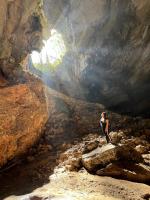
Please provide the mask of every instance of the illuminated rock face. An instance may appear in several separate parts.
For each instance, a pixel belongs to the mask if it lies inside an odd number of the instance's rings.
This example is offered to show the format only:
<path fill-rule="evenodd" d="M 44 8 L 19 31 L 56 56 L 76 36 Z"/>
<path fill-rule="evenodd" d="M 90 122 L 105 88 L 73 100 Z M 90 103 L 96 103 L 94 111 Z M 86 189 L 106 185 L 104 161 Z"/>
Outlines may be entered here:
<path fill-rule="evenodd" d="M 150 97 L 149 93 L 150 87 L 149 81 L 150 73 L 150 64 L 149 60 L 150 56 L 150 31 L 149 24 L 150 0 L 125 0 L 121 1 L 115 0 L 96 0 L 58 1 L 58 4 L 54 4 L 54 0 L 45 0 L 45 13 L 49 19 L 50 27 L 54 24 L 57 30 L 61 32 L 69 50 L 63 61 L 60 79 L 63 79 L 63 73 L 65 77 L 66 72 L 70 75 L 70 71 L 73 71 L 70 84 L 64 86 L 63 90 L 67 93 L 68 87 L 73 86 L 70 90 L 71 95 L 80 97 L 93 101 L 102 103 L 109 107 L 119 111 L 137 113 L 147 113 L 150 107 Z M 52 8 L 49 3 L 47 3 L 51 2 Z"/>
<path fill-rule="evenodd" d="M 28 148 L 29 148 L 38 140 L 41 135 L 43 131 L 44 126 L 47 120 L 47 107 L 45 99 L 44 88 L 40 81 L 30 77 L 26 77 L 28 81 L 26 84 L 20 84 L 2 88 L 0 88 L 0 166 L 4 165 L 6 162 L 19 155 L 26 152 Z"/>

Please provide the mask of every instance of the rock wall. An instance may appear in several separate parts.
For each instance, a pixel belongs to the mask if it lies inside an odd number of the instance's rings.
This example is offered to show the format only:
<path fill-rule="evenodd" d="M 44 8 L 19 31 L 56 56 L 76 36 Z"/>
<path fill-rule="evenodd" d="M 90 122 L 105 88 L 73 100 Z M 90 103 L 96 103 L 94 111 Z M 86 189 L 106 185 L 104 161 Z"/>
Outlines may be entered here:
<path fill-rule="evenodd" d="M 43 131 L 43 128 L 48 118 L 46 101 L 44 89 L 42 82 L 23 71 L 20 65 L 21 61 L 33 50 L 40 50 L 42 43 L 43 25 L 45 22 L 44 16 L 42 12 L 42 1 L 38 0 L 28 1 L 30 0 L 1 0 L 0 3 L 0 70 L 0 167 L 5 164 L 10 160 L 19 155 L 26 152 L 38 139 L 41 135 Z"/>
<path fill-rule="evenodd" d="M 44 88 L 42 84 L 39 80 L 35 80 L 35 78 L 27 77 L 28 82 L 24 84 L 20 84 L 2 88 L 0 88 L 0 167 L 10 160 L 19 155 L 24 153 L 38 140 L 41 135 L 43 131 L 44 126 L 47 120 L 47 104 L 46 104 Z"/>
<path fill-rule="evenodd" d="M 0 15 L 0 44 L 1 42 L 0 51 L 0 72 L 8 78 L 12 79 L 16 76 L 17 72 L 16 68 L 18 68 L 18 64 L 25 58 L 28 53 L 31 53 L 32 50 L 38 50 L 42 45 L 42 23 L 44 23 L 44 17 L 42 13 L 42 4 L 40 0 L 29 1 L 29 0 L 22 1 L 20 0 L 1 0 L 0 7 L 1 12 Z"/>
<path fill-rule="evenodd" d="M 40 49 L 42 45 L 42 36 L 43 30 L 48 30 L 54 28 L 58 30 L 63 36 L 68 52 L 64 58 L 61 66 L 57 72 L 57 79 L 59 79 L 61 84 L 61 89 L 57 84 L 58 80 L 54 81 L 55 88 L 75 97 L 79 97 L 90 101 L 102 103 L 109 108 L 124 112 L 130 112 L 138 114 L 149 114 L 150 103 L 150 97 L 149 92 L 150 86 L 149 82 L 150 70 L 150 64 L 149 60 L 150 54 L 150 35 L 149 20 L 150 4 L 149 0 L 95 0 L 79 0 L 75 1 L 69 0 L 58 0 L 57 3 L 53 0 L 45 0 L 42 5 L 42 1 L 17 0 L 6 1 L 1 0 L 0 29 L 0 40 L 1 44 L 0 51 L 0 74 L 10 79 L 20 79 L 20 71 L 19 64 L 31 51 Z M 44 14 L 48 20 L 49 28 L 46 27 Z"/>
<path fill-rule="evenodd" d="M 56 5 L 54 0 L 45 0 L 44 5 L 45 9 L 45 13 L 49 21 L 50 27 L 56 28 L 62 34 L 68 49 L 68 52 L 64 58 L 61 67 L 57 73 L 57 77 L 59 76 L 63 86 L 62 91 L 69 94 L 92 101 L 104 104 L 108 107 L 119 111 L 136 113 L 137 114 L 148 113 L 150 106 L 150 97 L 149 93 L 150 87 L 149 81 L 150 73 L 150 64 L 149 60 L 150 56 L 150 26 L 149 22 L 150 4 L 150 0 L 81 0 L 74 1 L 68 0 L 64 1 L 60 0 Z M 55 87 L 60 90 L 62 88 Z"/>

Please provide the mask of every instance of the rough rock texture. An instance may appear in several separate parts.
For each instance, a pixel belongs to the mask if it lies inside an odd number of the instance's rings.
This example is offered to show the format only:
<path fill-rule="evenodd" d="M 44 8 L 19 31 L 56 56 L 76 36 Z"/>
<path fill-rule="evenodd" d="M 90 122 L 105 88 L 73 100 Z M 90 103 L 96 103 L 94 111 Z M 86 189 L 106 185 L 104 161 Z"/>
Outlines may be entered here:
<path fill-rule="evenodd" d="M 44 89 L 43 85 L 40 81 L 30 77 L 26 77 L 28 80 L 28 82 L 24 84 L 13 85 L 0 88 L 0 166 L 4 165 L 8 161 L 16 156 L 26 152 L 28 148 L 32 146 L 37 140 L 41 136 L 42 130 L 47 120 L 47 106 L 45 98 Z"/>
<path fill-rule="evenodd" d="M 140 164 L 142 163 L 137 164 L 129 162 L 130 163 L 123 162 L 121 163 L 112 163 L 106 166 L 106 168 L 101 169 L 96 172 L 97 175 L 104 176 L 109 176 L 113 177 L 120 178 L 132 181 L 138 182 L 142 182 L 149 183 L 150 181 L 150 167 L 146 165 Z"/>
<path fill-rule="evenodd" d="M 41 9 L 42 5 L 40 0 L 35 0 L 31 1 L 27 0 L 23 1 L 19 0 L 1 0 L 0 7 L 1 12 L 0 13 L 0 44 L 1 42 L 0 51 L 0 73 L 7 78 L 16 79 L 17 73 L 19 77 L 18 70 L 18 65 L 26 56 L 29 52 L 30 54 L 32 50 L 37 50 L 41 47 L 42 41 L 42 23 L 44 23 L 44 20 Z"/>
<path fill-rule="evenodd" d="M 150 87 L 149 81 L 150 73 L 150 64 L 149 60 L 150 56 L 150 22 L 149 18 L 150 8 L 150 0 L 124 0 L 120 1 L 116 0 L 79 0 L 73 1 L 69 0 L 65 1 L 58 1 L 57 5 L 54 0 L 46 0 L 44 3 L 45 13 L 49 21 L 50 27 L 56 28 L 63 36 L 68 52 L 64 58 L 61 68 L 58 69 L 57 74 L 57 78 L 60 79 L 61 87 L 56 84 L 55 88 L 71 95 L 90 100 L 90 101 L 99 102 L 111 108 L 118 109 L 118 111 L 137 113 L 149 114 L 150 102 L 150 97 L 149 93 Z"/>
<path fill-rule="evenodd" d="M 131 147 L 127 146 L 117 146 L 117 147 L 113 145 L 109 144 L 100 148 L 98 148 L 91 152 L 82 156 L 82 162 L 84 167 L 90 171 L 96 170 L 95 169 L 100 166 L 103 167 L 104 167 L 110 163 L 113 162 L 118 161 L 122 161 L 126 160 L 127 162 L 130 161 L 137 163 L 142 161 L 143 160 L 141 154 L 136 151 Z"/>
<path fill-rule="evenodd" d="M 95 134 L 90 134 L 82 138 L 82 140 L 77 143 L 60 155 L 59 162 L 59 167 L 65 166 L 66 169 L 70 171 L 78 171 L 83 167 L 87 169 L 90 173 L 95 174 L 102 176 L 109 176 L 132 181 L 150 183 L 150 148 L 149 125 L 150 125 L 149 120 L 144 120 L 131 118 L 125 119 L 126 123 L 121 125 L 117 131 L 114 127 L 112 132 L 110 132 L 110 136 L 113 144 L 106 144 L 106 139 L 102 137 L 99 137 Z M 121 122 L 118 120 L 118 125 Z"/>
<path fill-rule="evenodd" d="M 149 59 L 149 35 L 150 37 L 149 20 L 150 4 L 149 0 L 125 0 L 121 1 L 115 0 L 96 0 L 92 1 L 88 0 L 79 0 L 75 1 L 67 0 L 58 0 L 56 5 L 55 0 L 44 0 L 44 12 L 49 22 L 49 29 L 55 28 L 62 34 L 68 50 L 61 67 L 56 74 L 58 82 L 59 79 L 62 87 L 59 87 L 55 80 L 55 88 L 68 94 L 104 104 L 108 107 L 118 109 L 119 111 L 148 114 L 149 112 L 150 103 L 149 87 L 150 66 Z M 40 0 L 31 2 L 28 0 L 23 1 L 19 0 L 6 1 L 2 0 L 1 3 L 0 26 L 0 39 L 1 43 L 0 52 L 0 74 L 6 78 L 19 79 L 21 71 L 18 69 L 18 65 L 32 50 L 36 50 L 40 48 L 42 43 L 42 36 L 44 21 L 42 10 L 42 4 Z M 45 30 L 48 28 L 45 26 Z"/>
<path fill-rule="evenodd" d="M 106 110 L 102 105 L 90 103 L 68 97 L 53 90 L 47 88 L 45 90 L 47 99 L 49 116 L 43 135 L 37 144 L 30 149 L 27 155 L 10 161 L 7 165 L 0 169 L 0 181 L 0 197 L 7 197 L 10 195 L 17 195 L 18 197 L 13 197 L 19 199 L 22 194 L 27 194 L 46 183 L 49 182 L 49 176 L 54 173 L 58 177 L 54 170 L 61 170 L 59 182 L 64 183 L 67 179 L 70 184 L 68 188 L 68 184 L 63 191 L 64 184 L 60 185 L 56 190 L 62 190 L 62 196 L 66 194 L 66 188 L 68 192 L 70 186 L 75 190 L 75 188 L 80 190 L 80 182 L 77 181 L 76 177 L 80 178 L 78 172 L 72 181 L 72 176 L 62 180 L 61 178 L 66 170 L 84 172 L 83 177 L 86 173 L 84 185 L 83 185 L 81 180 L 81 186 L 85 192 L 91 190 L 91 183 L 95 191 L 100 191 L 100 187 L 94 179 L 103 180 L 103 177 L 91 176 L 91 182 L 87 182 L 87 176 L 90 176 L 85 169 L 81 161 L 82 159 L 82 155 L 89 153 L 98 147 L 100 148 L 107 144 L 105 138 L 101 137 L 101 132 L 99 128 L 99 116 L 102 111 Z M 142 182 L 147 182 L 148 177 L 147 175 L 145 180 L 144 170 L 139 172 L 137 169 L 149 168 L 150 164 L 150 120 L 141 118 L 133 118 L 110 112 L 108 112 L 111 123 L 111 131 L 110 136 L 115 138 L 115 143 L 123 147 L 127 145 L 132 149 L 131 155 L 136 155 L 132 152 L 139 151 L 135 154 L 142 156 L 142 167 L 139 167 L 140 164 L 136 162 L 132 162 L 131 168 L 122 161 L 118 163 L 110 162 L 104 167 L 94 170 L 94 175 L 99 169 L 111 176 L 114 176 L 115 170 L 119 168 L 122 173 L 116 175 L 117 178 L 122 179 L 127 179 Z M 111 183 L 108 181 L 105 187 L 107 195 L 109 190 L 113 195 L 119 195 L 119 199 L 127 199 L 127 191 L 123 189 L 113 186 L 110 187 Z M 134 194 L 129 194 L 131 200 L 135 193 L 138 192 L 134 187 Z M 134 160 L 129 153 L 127 152 L 128 159 Z M 139 180 L 139 175 L 141 173 L 143 179 Z M 116 167 L 110 168 L 111 164 L 115 164 Z M 88 199 L 85 196 L 78 199 Z M 111 174 L 109 169 L 113 169 L 112 174 Z M 139 194 L 137 199 L 142 199 Z M 129 175 L 131 176 L 125 176 L 125 172 Z M 97 199 L 101 193 L 98 192 Z M 115 180 L 113 179 L 105 178 L 108 180 Z M 122 153 L 126 150 L 121 149 Z M 146 148 L 143 150 L 142 145 Z M 28 123 L 32 123 L 31 119 Z M 133 173 L 131 173 L 131 169 L 133 169 Z M 47 188 L 51 188 L 50 184 Z M 90 192 L 91 196 L 94 193 Z M 94 196 L 90 197 L 93 200 Z M 33 88 L 32 84 L 31 93 Z M 67 199 L 66 196 L 63 198 Z"/>
<path fill-rule="evenodd" d="M 43 26 L 45 18 L 42 12 L 42 0 L 36 0 L 30 1 L 28 0 L 1 0 L 0 3 L 0 74 L 0 167 L 9 160 L 20 154 L 25 152 L 30 147 L 31 147 L 40 136 L 43 128 L 47 120 L 47 108 L 43 85 L 40 81 L 30 77 L 27 73 L 24 73 L 20 65 L 20 64 L 26 56 L 34 50 L 39 50 L 42 46 Z"/>
<path fill-rule="evenodd" d="M 48 106 L 49 118 L 45 128 L 46 138 L 53 144 L 59 144 L 66 143 L 74 138 L 75 139 L 81 138 L 83 136 L 89 134 L 102 134 L 99 125 L 99 121 L 101 113 L 107 109 L 102 105 L 79 100 L 75 99 L 51 89 L 47 88 L 46 93 Z M 138 135 L 138 136 L 142 135 L 145 129 L 149 130 L 150 126 L 150 119 L 134 118 L 123 115 L 120 115 L 114 112 L 108 111 L 108 115 L 111 122 L 111 131 L 117 131 L 122 130 L 129 135 Z M 121 131 L 119 133 L 121 136 Z"/>
<path fill-rule="evenodd" d="M 98 175 L 105 176 L 109 176 L 121 178 L 126 179 L 131 181 L 144 182 L 149 182 L 150 180 L 150 167 L 146 165 L 142 164 L 143 163 L 143 159 L 140 153 L 133 149 L 133 147 L 129 146 L 116 146 L 116 147 L 109 144 L 100 148 L 98 148 L 91 152 L 82 156 L 82 163 L 84 167 L 88 170 L 92 172 L 96 171 L 97 176 Z"/>
<path fill-rule="evenodd" d="M 62 200 L 70 199 L 77 200 L 132 200 L 148 200 L 150 196 L 149 192 L 150 188 L 150 186 L 143 184 L 139 184 L 126 181 L 122 180 L 118 180 L 108 177 L 100 177 L 91 175 L 81 171 L 81 173 L 71 172 L 66 172 L 68 173 L 62 172 L 56 173 L 50 177 L 50 182 L 47 184 L 33 191 L 32 193 L 25 195 L 19 196 L 21 195 L 6 196 L 8 197 L 4 199 L 6 200 L 27 200 L 25 199 L 32 200 L 48 200 L 46 199 L 55 200 L 57 199 Z"/>
<path fill-rule="evenodd" d="M 122 146 L 112 147 L 112 145 L 101 146 L 92 151 L 87 154 L 84 154 L 83 147 L 83 145 L 77 145 L 72 148 L 64 153 L 60 156 L 60 166 L 65 166 L 65 169 L 71 171 L 79 171 L 83 167 L 88 170 L 88 172 L 102 176 L 109 176 L 121 179 L 130 180 L 130 181 L 139 182 L 149 183 L 150 181 L 150 173 L 149 156 L 150 154 L 143 155 L 143 156 L 132 148 L 128 146 Z"/>
<path fill-rule="evenodd" d="M 59 143 L 61 144 L 66 143 L 74 138 L 79 138 L 83 135 L 85 135 L 88 133 L 95 133 L 99 132 L 99 116 L 101 112 L 105 109 L 103 105 L 97 104 L 87 103 L 83 101 L 77 100 L 73 98 L 71 98 L 56 91 L 51 89 L 47 89 L 48 106 L 49 118 L 48 122 L 46 125 L 45 131 L 47 139 L 53 144 Z M 117 118 L 120 115 L 114 114 Z"/>

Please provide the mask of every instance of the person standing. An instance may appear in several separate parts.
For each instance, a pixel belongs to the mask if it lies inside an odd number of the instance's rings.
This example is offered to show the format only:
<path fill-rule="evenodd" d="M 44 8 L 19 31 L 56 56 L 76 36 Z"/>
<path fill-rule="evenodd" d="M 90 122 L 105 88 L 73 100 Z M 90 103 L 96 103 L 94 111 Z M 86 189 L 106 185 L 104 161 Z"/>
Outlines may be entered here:
<path fill-rule="evenodd" d="M 109 136 L 109 128 L 110 124 L 109 126 L 109 120 L 107 116 L 106 112 L 102 112 L 100 120 L 100 126 L 102 130 L 103 135 L 106 137 L 107 143 L 111 142 L 111 140 Z"/>

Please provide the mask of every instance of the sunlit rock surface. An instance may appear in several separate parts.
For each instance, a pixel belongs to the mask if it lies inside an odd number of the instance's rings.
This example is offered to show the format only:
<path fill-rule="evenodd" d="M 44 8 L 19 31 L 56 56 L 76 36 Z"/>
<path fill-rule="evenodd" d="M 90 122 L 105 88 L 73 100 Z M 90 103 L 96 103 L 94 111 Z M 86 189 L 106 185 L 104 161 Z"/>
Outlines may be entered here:
<path fill-rule="evenodd" d="M 89 171 L 93 171 L 99 166 L 105 167 L 107 165 L 112 162 L 121 161 L 125 160 L 135 162 L 135 163 L 137 162 L 138 163 L 142 161 L 142 156 L 136 151 L 131 147 L 123 145 L 124 146 L 116 146 L 109 144 L 99 148 L 98 148 L 91 152 L 82 156 L 82 162 L 85 168 L 89 170 Z"/>
<path fill-rule="evenodd" d="M 125 0 L 121 1 L 99 0 L 93 0 L 59 1 L 56 5 L 54 0 L 46 0 L 44 3 L 45 13 L 48 18 L 50 26 L 54 27 L 62 34 L 69 52 L 64 57 L 62 65 L 57 72 L 57 77 L 59 76 L 61 86 L 59 87 L 56 81 L 54 87 L 70 95 L 75 96 L 104 104 L 109 107 L 119 111 L 131 113 L 149 113 L 150 103 L 150 97 L 149 93 L 150 87 L 149 83 L 150 71 L 150 64 L 149 60 L 150 56 L 150 31 L 149 24 L 150 0 Z"/>
<path fill-rule="evenodd" d="M 27 83 L 3 87 L 4 88 L 0 88 L 0 166 L 4 165 L 8 161 L 12 159 L 16 156 L 26 152 L 29 147 L 30 147 L 38 140 L 42 133 L 42 130 L 46 122 L 48 114 L 47 113 L 47 106 L 45 98 L 44 87 L 40 81 L 33 78 L 26 77 L 28 81 Z"/>
<path fill-rule="evenodd" d="M 50 199 L 53 200 L 86 200 L 127 200 L 136 199 L 141 200 L 150 198 L 149 197 L 149 192 L 150 186 L 145 185 L 143 184 L 139 184 L 126 181 L 113 179 L 108 177 L 100 177 L 91 175 L 81 171 L 80 173 L 76 173 L 74 172 L 70 173 L 60 172 L 50 177 L 50 183 L 45 185 L 42 187 L 35 190 L 31 193 L 27 195 L 18 196 L 14 195 L 5 198 L 5 200 L 35 200 L 33 199 L 44 200 Z"/>

